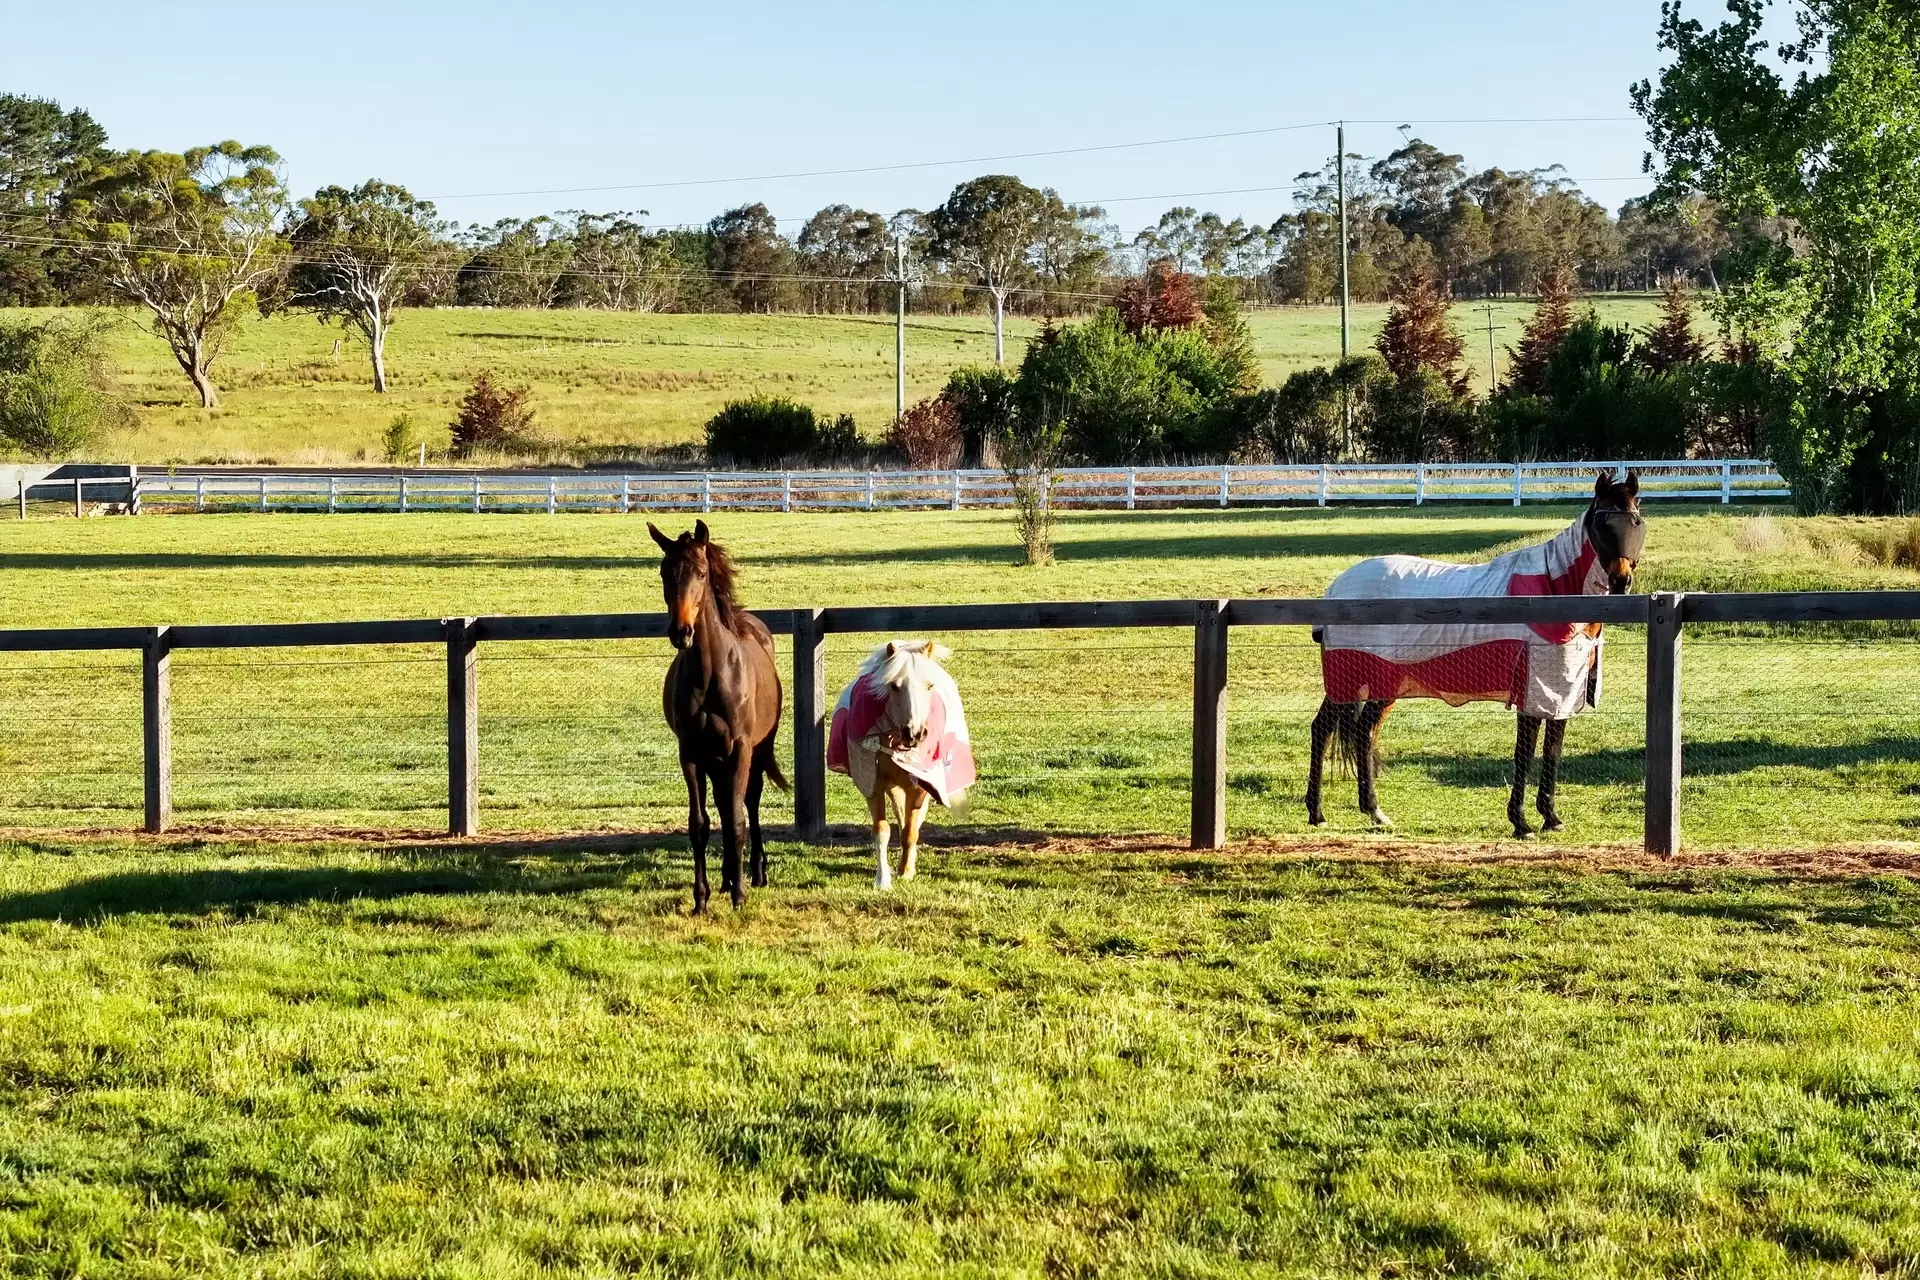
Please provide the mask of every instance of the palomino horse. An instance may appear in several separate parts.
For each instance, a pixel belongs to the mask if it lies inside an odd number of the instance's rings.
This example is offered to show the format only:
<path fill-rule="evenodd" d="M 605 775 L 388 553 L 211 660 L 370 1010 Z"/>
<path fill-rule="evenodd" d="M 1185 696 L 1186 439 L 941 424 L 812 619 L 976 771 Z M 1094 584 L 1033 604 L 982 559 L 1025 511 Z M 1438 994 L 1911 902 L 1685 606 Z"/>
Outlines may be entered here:
<path fill-rule="evenodd" d="M 1518 714 L 1508 815 L 1517 838 L 1533 836 L 1523 811 L 1527 777 L 1544 723 L 1545 744 L 1536 803 L 1546 831 L 1562 828 L 1554 800 L 1567 718 L 1598 703 L 1602 631 L 1599 624 L 1331 625 L 1317 630 L 1326 695 L 1312 726 L 1306 805 L 1310 824 L 1321 825 L 1322 765 L 1329 743 L 1358 773 L 1359 806 L 1378 826 L 1392 826 L 1375 795 L 1381 726 L 1397 698 L 1434 696 L 1457 706 L 1469 701 L 1502 701 Z M 1553 539 L 1469 567 L 1398 555 L 1369 559 L 1340 574 L 1326 594 L 1341 599 L 1623 594 L 1629 589 L 1645 536 L 1634 473 L 1617 483 L 1602 472 L 1588 511 Z"/>
<path fill-rule="evenodd" d="M 664 554 L 661 570 L 671 643 L 678 652 L 664 680 L 664 717 L 676 735 L 689 801 L 688 827 L 694 862 L 694 911 L 705 912 L 710 894 L 705 853 L 711 828 L 705 796 L 710 779 L 721 822 L 723 887 L 737 909 L 746 902 L 740 854 L 743 827 L 750 835 L 752 885 L 760 888 L 768 883 L 759 809 L 765 777 L 788 790 L 773 751 L 783 701 L 771 634 L 762 622 L 735 602 L 735 567 L 721 546 L 711 541 L 705 521 L 698 521 L 693 532 L 671 540 L 650 522 L 648 529 Z"/>
<path fill-rule="evenodd" d="M 951 652 L 930 641 L 890 643 L 875 649 L 837 700 L 831 724 L 828 767 L 849 774 L 867 799 L 874 833 L 877 888 L 890 890 L 893 878 L 889 854 L 888 800 L 904 832 L 902 880 L 915 877 L 920 832 L 931 801 L 947 806 L 957 803 L 976 776 L 969 735 L 956 685 L 941 665 Z"/>

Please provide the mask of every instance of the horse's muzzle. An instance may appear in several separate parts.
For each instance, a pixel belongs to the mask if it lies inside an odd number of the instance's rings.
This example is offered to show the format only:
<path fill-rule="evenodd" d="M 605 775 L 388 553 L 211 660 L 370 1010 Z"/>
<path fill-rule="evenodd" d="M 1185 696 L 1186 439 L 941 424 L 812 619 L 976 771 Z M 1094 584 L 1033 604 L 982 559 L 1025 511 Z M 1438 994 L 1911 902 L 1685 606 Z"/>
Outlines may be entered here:
<path fill-rule="evenodd" d="M 693 644 L 695 629 L 692 625 L 675 622 L 669 625 L 668 632 L 668 638 L 673 647 L 678 650 L 685 650 Z"/>
<path fill-rule="evenodd" d="M 1632 575 L 1614 575 L 1609 577 L 1609 584 L 1610 594 L 1621 595 L 1629 593 L 1633 582 Z"/>

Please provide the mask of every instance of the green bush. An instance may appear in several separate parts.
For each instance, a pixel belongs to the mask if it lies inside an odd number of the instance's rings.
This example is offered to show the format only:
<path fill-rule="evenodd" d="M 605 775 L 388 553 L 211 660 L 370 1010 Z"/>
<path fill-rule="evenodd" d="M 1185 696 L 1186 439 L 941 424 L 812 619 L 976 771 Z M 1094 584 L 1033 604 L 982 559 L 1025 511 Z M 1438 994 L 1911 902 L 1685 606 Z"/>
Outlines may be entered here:
<path fill-rule="evenodd" d="M 789 460 L 829 461 L 849 458 L 863 449 L 854 416 L 843 413 L 831 421 L 822 420 L 811 407 L 785 397 L 762 397 L 728 402 L 706 425 L 706 449 L 709 459 L 717 463 L 772 465 Z"/>
<path fill-rule="evenodd" d="M 971 366 L 955 369 L 939 397 L 952 407 L 961 437 L 962 466 L 991 465 L 995 443 L 1011 428 L 1017 409 L 1017 383 L 1015 377 L 1000 366 Z"/>
<path fill-rule="evenodd" d="M 131 410 L 114 394 L 106 345 L 110 320 L 90 317 L 58 317 L 42 322 L 0 326 L 0 444 L 40 457 L 64 457 L 83 453 L 109 431 L 133 426 L 136 420 Z"/>
<path fill-rule="evenodd" d="M 1064 422 L 1066 455 L 1097 465 L 1223 453 L 1233 402 L 1244 372 L 1198 329 L 1148 330 L 1137 337 L 1127 332 L 1116 311 L 1105 310 L 1090 320 L 1034 342 L 1023 361 L 1017 386 L 1018 413 L 1023 417 Z"/>

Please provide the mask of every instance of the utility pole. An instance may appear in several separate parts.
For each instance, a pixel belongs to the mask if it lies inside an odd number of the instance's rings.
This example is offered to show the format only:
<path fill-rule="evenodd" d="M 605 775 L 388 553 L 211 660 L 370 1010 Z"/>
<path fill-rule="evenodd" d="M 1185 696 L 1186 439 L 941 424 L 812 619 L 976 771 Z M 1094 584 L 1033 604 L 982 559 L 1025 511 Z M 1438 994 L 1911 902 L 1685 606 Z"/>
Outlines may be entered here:
<path fill-rule="evenodd" d="M 1341 353 L 1343 361 L 1350 357 L 1349 227 L 1347 189 L 1345 168 L 1344 120 L 1337 124 L 1336 166 L 1340 245 L 1339 254 L 1339 272 L 1341 307 Z"/>
<path fill-rule="evenodd" d="M 1489 381 L 1488 396 L 1492 396 L 1497 388 L 1497 371 L 1494 336 L 1497 328 L 1501 329 L 1505 326 L 1495 326 L 1494 321 L 1494 306 L 1489 302 L 1482 305 L 1487 317 L 1487 331 L 1489 350 Z"/>
<path fill-rule="evenodd" d="M 905 372 L 905 335 L 904 330 L 907 294 L 907 281 L 905 255 L 905 238 L 903 233 L 896 232 L 896 264 L 897 286 L 896 321 L 896 422 L 903 418 L 906 405 Z"/>

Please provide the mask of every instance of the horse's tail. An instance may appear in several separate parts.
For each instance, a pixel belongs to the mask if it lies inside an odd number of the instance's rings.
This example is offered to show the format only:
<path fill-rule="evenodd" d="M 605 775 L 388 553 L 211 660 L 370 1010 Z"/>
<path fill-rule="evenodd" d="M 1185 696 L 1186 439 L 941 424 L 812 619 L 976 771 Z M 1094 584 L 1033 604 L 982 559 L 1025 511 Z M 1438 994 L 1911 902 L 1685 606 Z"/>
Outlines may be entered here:
<path fill-rule="evenodd" d="M 759 764 L 764 774 L 782 791 L 791 793 L 792 786 L 780 768 L 778 757 L 771 739 L 757 751 Z"/>
<path fill-rule="evenodd" d="M 1381 771 L 1383 762 L 1380 747 L 1380 729 L 1392 704 L 1382 700 L 1356 703 L 1329 703 L 1335 715 L 1334 731 L 1330 736 L 1330 752 L 1342 777 L 1351 777 L 1357 774 L 1363 760 L 1368 762 L 1376 775 Z"/>

